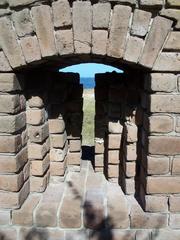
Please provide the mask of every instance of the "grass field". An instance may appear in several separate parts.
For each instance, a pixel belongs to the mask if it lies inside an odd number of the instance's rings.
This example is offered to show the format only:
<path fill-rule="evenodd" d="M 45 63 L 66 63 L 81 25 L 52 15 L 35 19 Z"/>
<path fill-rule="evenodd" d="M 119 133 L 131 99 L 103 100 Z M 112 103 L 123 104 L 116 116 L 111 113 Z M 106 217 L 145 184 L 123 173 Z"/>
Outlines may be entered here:
<path fill-rule="evenodd" d="M 95 106 L 94 89 L 84 89 L 83 97 L 84 101 L 83 106 L 84 115 L 83 124 L 83 128 L 82 132 L 83 142 L 82 140 L 83 145 L 87 145 L 91 146 L 94 145 L 94 124 Z"/>

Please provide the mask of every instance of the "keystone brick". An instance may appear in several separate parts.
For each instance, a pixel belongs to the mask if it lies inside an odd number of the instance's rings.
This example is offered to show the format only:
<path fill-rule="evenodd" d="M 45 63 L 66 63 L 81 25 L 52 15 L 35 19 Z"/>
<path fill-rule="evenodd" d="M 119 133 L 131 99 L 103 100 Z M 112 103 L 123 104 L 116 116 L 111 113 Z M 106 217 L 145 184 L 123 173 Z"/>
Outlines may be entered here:
<path fill-rule="evenodd" d="M 34 125 L 39 125 L 44 123 L 45 119 L 45 110 L 43 109 L 30 109 L 26 111 L 27 119 L 27 124 Z"/>
<path fill-rule="evenodd" d="M 179 40 L 180 36 L 180 32 L 176 32 L 178 31 L 174 32 L 171 32 L 165 45 L 163 49 L 164 50 L 171 50 L 176 51 L 177 49 L 177 52 L 180 48 L 180 44 Z"/>
<path fill-rule="evenodd" d="M 27 63 L 29 63 L 40 60 L 41 58 L 41 54 L 39 44 L 36 36 L 27 36 L 29 37 L 24 37 L 20 39 L 20 41 L 23 52 L 25 58 Z"/>
<path fill-rule="evenodd" d="M 42 142 L 48 137 L 49 133 L 48 123 L 46 123 L 40 126 L 29 126 L 28 131 L 29 138 L 31 142 L 37 143 L 41 143 Z"/>
<path fill-rule="evenodd" d="M 72 24 L 71 15 L 71 11 L 69 3 L 67 0 L 58 0 L 60 1 L 54 2 L 52 3 L 53 17 L 54 21 L 54 25 L 55 27 L 59 27 L 70 26 Z"/>
<path fill-rule="evenodd" d="M 125 151 L 125 156 L 127 161 L 132 161 L 136 160 L 137 156 L 137 147 L 135 143 L 131 144 L 128 144 L 124 147 L 126 148 Z"/>
<path fill-rule="evenodd" d="M 165 177 L 147 177 L 147 193 L 151 194 L 162 193 L 179 193 L 180 191 L 180 177 L 177 177 L 167 176 Z"/>
<path fill-rule="evenodd" d="M 173 159 L 172 168 L 172 174 L 176 175 L 177 173 L 177 175 L 180 174 L 180 157 L 176 156 L 178 157 L 176 157 Z"/>
<path fill-rule="evenodd" d="M 4 51 L 0 51 L 0 70 L 1 72 L 5 72 L 12 71 L 12 70 L 11 66 L 10 66 L 8 61 L 6 57 L 3 52 Z"/>
<path fill-rule="evenodd" d="M 31 34 L 33 31 L 33 26 L 31 22 L 30 11 L 27 9 L 23 9 L 23 10 L 16 12 L 15 11 L 12 15 L 12 19 L 18 36 L 21 37 L 26 36 L 24 35 Z"/>
<path fill-rule="evenodd" d="M 39 0 L 8 0 L 8 2 L 10 6 L 10 7 L 14 8 L 15 7 L 28 5 L 38 1 Z"/>
<path fill-rule="evenodd" d="M 50 119 L 48 120 L 49 124 L 49 132 L 52 133 L 63 133 L 65 129 L 65 123 L 63 119 Z"/>
<path fill-rule="evenodd" d="M 146 34 L 148 30 L 150 24 L 151 16 L 152 14 L 149 12 L 137 9 L 135 9 L 133 17 L 133 20 L 131 30 L 131 34 L 134 35 L 144 37 Z"/>
<path fill-rule="evenodd" d="M 148 156 L 147 159 L 147 171 L 149 175 L 156 174 L 154 175 L 165 174 L 169 173 L 170 169 L 170 166 L 169 162 L 170 162 L 168 157 L 163 157 L 163 156 L 158 158 L 156 157 L 152 157 Z"/>
<path fill-rule="evenodd" d="M 22 81 L 19 81 L 19 75 L 17 75 L 13 73 L 1 73 L 0 76 L 0 91 L 3 92 L 10 92 L 18 90 L 22 90 Z"/>
<path fill-rule="evenodd" d="M 150 196 L 146 195 L 145 198 L 145 210 L 148 212 L 156 212 L 167 213 L 168 211 L 168 198 L 165 196 Z"/>
<path fill-rule="evenodd" d="M 118 178 L 119 176 L 119 166 L 117 165 L 110 165 L 109 163 L 108 168 L 108 177 L 111 178 Z"/>
<path fill-rule="evenodd" d="M 107 46 L 108 32 L 109 31 L 103 30 L 93 30 L 92 33 L 92 52 L 93 54 L 102 55 L 106 55 Z"/>
<path fill-rule="evenodd" d="M 148 91 L 161 92 L 173 92 L 177 90 L 177 76 L 173 74 L 159 73 L 150 73 L 152 74 L 148 74 L 146 79 L 145 80 L 145 89 L 150 90 Z"/>
<path fill-rule="evenodd" d="M 23 148 L 17 155 L 0 155 L 0 173 L 15 173 L 19 171 L 19 169 L 23 167 L 27 161 L 28 160 L 27 155 L 27 148 Z"/>
<path fill-rule="evenodd" d="M 176 72 L 179 71 L 180 65 L 180 55 L 177 51 L 177 53 L 166 52 L 162 52 L 157 59 L 153 67 L 153 70 L 158 71 L 172 71 Z"/>
<path fill-rule="evenodd" d="M 37 36 L 40 46 L 41 52 L 43 57 L 46 57 L 56 55 L 57 52 L 56 49 L 54 37 L 54 28 L 52 20 L 51 11 L 51 10 L 50 6 L 44 5 L 40 5 L 42 6 L 34 7 L 31 10 L 33 21 L 36 31 Z"/>
<path fill-rule="evenodd" d="M 29 181 L 26 181 L 23 186 L 20 190 L 19 192 L 5 192 L 0 191 L 0 207 L 4 209 L 8 209 L 10 208 L 15 209 L 20 208 L 27 197 L 29 193 Z M 8 198 L 8 202 L 7 200 Z"/>
<path fill-rule="evenodd" d="M 21 141 L 21 137 L 20 135 L 8 136 L 3 135 L 1 136 L 0 134 L 0 153 L 16 153 L 20 150 L 22 146 Z"/>
<path fill-rule="evenodd" d="M 162 137 L 158 136 L 160 137 L 150 137 L 149 140 L 149 153 L 154 154 L 174 155 L 176 155 L 180 153 L 180 137 L 166 136 Z M 169 147 L 170 146 L 172 147 Z"/>
<path fill-rule="evenodd" d="M 11 20 L 6 17 L 4 17 L 0 19 L 0 33 L 1 31 L 0 39 L 1 45 L 4 52 L 12 68 L 17 68 L 17 67 L 25 65 L 25 61 L 23 56 L 21 48 L 18 43 L 16 34 L 13 30 Z M 8 42 L 7 40 L 8 38 Z"/>
<path fill-rule="evenodd" d="M 68 29 L 66 30 L 62 30 L 56 31 L 55 36 L 56 42 L 56 46 L 59 53 L 61 55 L 73 54 L 74 52 L 73 35 L 72 29 Z"/>
<path fill-rule="evenodd" d="M 129 36 L 129 39 L 128 39 L 125 52 L 124 57 L 125 60 L 131 62 L 137 63 L 141 53 L 142 49 L 144 45 L 144 40 L 140 38 L 136 37 Z M 135 46 L 137 47 L 134 47 Z"/>
<path fill-rule="evenodd" d="M 33 211 L 35 207 L 36 207 L 40 200 L 40 196 L 38 195 L 30 195 L 21 208 L 12 212 L 12 220 L 13 224 L 17 225 L 26 226 L 32 226 L 33 222 Z"/>
<path fill-rule="evenodd" d="M 109 43 L 108 50 L 108 55 L 113 57 L 122 58 L 124 53 L 125 48 L 126 40 L 131 13 L 131 8 L 127 6 L 116 5 L 114 8 L 113 13 L 110 31 Z"/>
<path fill-rule="evenodd" d="M 65 131 L 64 133 L 60 134 L 51 134 L 50 137 L 50 142 L 52 147 L 57 148 L 63 148 L 65 143 L 67 139 L 67 135 Z"/>
<path fill-rule="evenodd" d="M 10 115 L 0 116 L 0 132 L 5 133 L 14 133 L 20 130 L 20 129 L 25 127 L 26 123 L 26 115 L 23 111 L 23 113 L 21 113 L 17 115 Z"/>
<path fill-rule="evenodd" d="M 180 95 L 162 95 L 154 94 L 150 96 L 150 103 L 151 101 L 150 110 L 152 112 L 157 112 L 174 113 L 180 113 Z"/>
<path fill-rule="evenodd" d="M 180 212 L 180 196 L 170 196 L 169 199 L 170 211 L 173 212 Z"/>
<path fill-rule="evenodd" d="M 158 17 L 155 17 L 153 22 L 149 33 L 148 34 L 141 58 L 140 59 L 140 64 L 146 66 L 150 68 L 152 68 L 160 50 L 163 45 L 166 38 L 171 28 L 172 22 L 171 20 L 162 17 L 156 16 Z M 161 34 L 158 33 L 161 32 Z"/>
<path fill-rule="evenodd" d="M 89 2 L 73 2 L 73 26 L 74 38 L 75 52 L 80 54 L 81 53 L 90 53 L 91 49 L 91 41 L 92 21 L 92 10 L 91 3 Z"/>
<path fill-rule="evenodd" d="M 111 5 L 108 3 L 98 3 L 93 5 L 93 27 L 96 28 L 108 28 L 109 26 L 110 15 L 111 9 Z"/>

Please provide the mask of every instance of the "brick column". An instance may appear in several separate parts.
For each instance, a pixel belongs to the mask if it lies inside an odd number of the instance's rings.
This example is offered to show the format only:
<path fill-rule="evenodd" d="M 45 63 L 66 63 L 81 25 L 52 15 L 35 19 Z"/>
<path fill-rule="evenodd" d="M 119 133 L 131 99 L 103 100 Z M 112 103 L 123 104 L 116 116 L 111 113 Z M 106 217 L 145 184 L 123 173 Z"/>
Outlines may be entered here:
<path fill-rule="evenodd" d="M 20 75 L 16 75 L 13 73 L 0 73 L 0 208 L 11 209 L 20 208 L 23 203 L 27 197 L 29 193 L 29 165 L 27 153 L 26 112 L 25 114 L 26 103 L 24 95 L 22 93 L 24 81 Z"/>
<path fill-rule="evenodd" d="M 153 212 L 162 212 L 166 213 L 170 212 L 170 227 L 175 228 L 180 228 L 179 222 L 180 216 L 173 213 L 179 211 L 178 207 L 180 203 L 180 199 L 178 195 L 180 192 L 180 173 L 179 169 L 180 141 L 180 137 L 179 133 L 178 122 L 180 111 L 180 94 L 177 82 L 178 80 L 178 76 L 174 74 L 153 73 L 148 75 L 145 81 L 145 86 L 148 96 L 148 101 L 146 101 L 146 105 L 147 113 L 144 119 L 144 128 L 148 137 L 148 142 L 147 155 L 144 156 L 143 161 L 143 165 L 145 166 L 147 173 L 145 191 L 146 189 L 145 206 L 146 211 Z"/>

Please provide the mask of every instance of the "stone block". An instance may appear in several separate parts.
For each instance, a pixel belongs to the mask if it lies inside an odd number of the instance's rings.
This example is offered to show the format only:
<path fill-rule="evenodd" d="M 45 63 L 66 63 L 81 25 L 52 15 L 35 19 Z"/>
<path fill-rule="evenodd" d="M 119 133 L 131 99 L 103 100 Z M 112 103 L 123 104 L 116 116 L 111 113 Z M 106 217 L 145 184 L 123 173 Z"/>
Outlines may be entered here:
<path fill-rule="evenodd" d="M 171 212 L 180 212 L 180 196 L 172 195 L 169 197 L 169 207 Z"/>
<path fill-rule="evenodd" d="M 73 140 L 69 140 L 69 151 L 72 152 L 76 152 L 81 151 L 81 140 L 79 139 L 75 140 L 71 139 Z"/>
<path fill-rule="evenodd" d="M 178 29 L 176 30 L 180 29 L 180 10 L 178 9 L 173 9 L 167 8 L 169 9 L 163 9 L 160 11 L 160 15 L 163 16 L 164 16 L 168 18 L 173 19 L 175 23 L 174 29 Z"/>
<path fill-rule="evenodd" d="M 16 225 L 27 226 L 32 226 L 33 224 L 33 211 L 36 207 L 40 200 L 40 196 L 38 195 L 30 195 L 21 208 L 17 210 L 13 210 L 12 213 L 12 223 Z"/>
<path fill-rule="evenodd" d="M 104 155 L 102 154 L 96 154 L 95 157 L 95 166 L 98 167 L 103 167 L 104 165 Z"/>
<path fill-rule="evenodd" d="M 12 69 L 6 57 L 3 52 L 4 51 L 0 51 L 0 70 L 1 72 L 5 72 L 12 71 Z"/>
<path fill-rule="evenodd" d="M 162 52 L 157 59 L 153 67 L 153 70 L 156 71 L 168 71 L 175 72 L 179 71 L 180 65 L 180 54 L 177 52 Z"/>
<path fill-rule="evenodd" d="M 143 37 L 147 34 L 150 23 L 151 17 L 152 16 L 151 12 L 145 11 L 139 9 L 135 9 L 132 22 L 131 30 L 131 34 L 137 36 Z"/>
<path fill-rule="evenodd" d="M 56 31 L 55 36 L 56 42 L 56 46 L 59 54 L 62 55 L 73 54 L 74 52 L 74 51 L 73 34 L 72 29 L 68 29 L 64 30 L 60 30 Z"/>
<path fill-rule="evenodd" d="M 31 176 L 30 181 L 30 192 L 44 192 L 49 182 L 49 180 L 50 174 L 48 170 L 43 177 L 35 176 Z"/>
<path fill-rule="evenodd" d="M 164 156 L 160 157 L 152 157 L 148 156 L 147 159 L 147 173 L 150 175 L 154 174 L 157 175 L 164 174 L 168 174 L 170 170 L 170 162 L 169 158 Z"/>
<path fill-rule="evenodd" d="M 111 7 L 110 3 L 97 3 L 93 5 L 93 27 L 96 28 L 107 28 L 109 27 L 110 15 L 111 11 Z"/>
<path fill-rule="evenodd" d="M 180 44 L 179 40 L 180 36 L 180 32 L 176 31 L 172 31 L 169 36 L 167 41 L 163 49 L 163 50 L 170 51 L 168 50 L 174 51 L 178 51 L 180 48 Z"/>
<path fill-rule="evenodd" d="M 90 53 L 91 49 L 91 41 L 92 21 L 92 10 L 91 3 L 89 2 L 73 2 L 73 24 L 74 40 L 75 52 L 79 54 L 84 53 Z"/>
<path fill-rule="evenodd" d="M 40 126 L 29 126 L 28 129 L 28 134 L 30 141 L 36 143 L 40 143 L 42 142 L 48 137 L 49 133 L 48 123 L 46 121 L 46 123 Z"/>
<path fill-rule="evenodd" d="M 136 163 L 134 162 L 126 162 L 125 165 L 125 171 L 126 177 L 134 177 L 136 173 Z"/>
<path fill-rule="evenodd" d="M 0 207 L 4 209 L 16 209 L 21 207 L 27 197 L 29 193 L 29 181 L 26 181 L 23 186 L 20 190 L 19 192 L 10 192 L 0 191 Z M 7 200 L 8 198 L 8 202 Z"/>
<path fill-rule="evenodd" d="M 180 130 L 180 117 L 177 117 L 176 122 L 176 130 L 175 128 L 176 132 L 178 132 L 179 134 Z"/>
<path fill-rule="evenodd" d="M 11 223 L 11 211 L 9 210 L 0 210 L 0 217 L 1 215 L 0 222 L 1 226 L 4 225 L 10 225 Z"/>
<path fill-rule="evenodd" d="M 63 133 L 65 129 L 65 123 L 63 119 L 50 119 L 48 120 L 49 126 L 49 132 L 54 134 L 59 133 Z"/>
<path fill-rule="evenodd" d="M 174 158 L 172 164 L 172 174 L 175 175 L 180 175 L 180 156 L 179 158 L 178 156 Z"/>
<path fill-rule="evenodd" d="M 20 77 L 22 76 L 12 73 L 1 73 L 0 76 L 0 92 L 9 92 L 18 91 L 23 89 L 23 85 L 21 80 Z"/>
<path fill-rule="evenodd" d="M 109 44 L 108 48 L 107 55 L 110 56 L 118 58 L 122 58 L 125 50 L 126 41 L 128 30 L 129 23 L 131 14 L 131 8 L 128 6 L 116 5 L 114 8 L 111 23 L 109 40 Z"/>
<path fill-rule="evenodd" d="M 177 76 L 173 74 L 167 73 L 150 73 L 152 74 L 148 74 L 145 80 L 145 89 L 151 92 L 176 92 L 177 90 Z"/>
<path fill-rule="evenodd" d="M 127 42 L 126 49 L 124 55 L 124 59 L 129 62 L 137 63 L 139 59 L 141 53 L 144 45 L 144 40 L 140 38 L 131 36 L 130 35 Z"/>
<path fill-rule="evenodd" d="M 64 133 L 60 134 L 51 134 L 50 137 L 50 143 L 53 148 L 63 148 L 65 143 L 67 139 L 67 135 L 65 131 Z"/>
<path fill-rule="evenodd" d="M 42 144 L 34 143 L 29 143 L 28 146 L 28 158 L 31 159 L 38 160 L 43 159 L 46 154 L 49 150 L 50 147 L 49 138 Z"/>
<path fill-rule="evenodd" d="M 27 153 L 27 148 L 23 148 L 18 154 L 14 155 L 0 155 L 0 173 L 6 174 L 7 173 L 15 173 L 19 171 L 19 169 L 23 167 L 28 160 Z"/>
<path fill-rule="evenodd" d="M 164 43 L 169 32 L 171 28 L 172 22 L 171 20 L 158 16 L 154 18 L 152 25 L 147 37 L 143 51 L 142 55 L 141 55 L 139 63 L 147 67 L 152 68 Z M 161 34 L 158 33 L 161 32 Z"/>
<path fill-rule="evenodd" d="M 0 38 L 1 46 L 12 68 L 16 68 L 25 65 L 25 62 L 20 45 L 19 45 L 17 40 L 17 36 L 13 28 L 12 29 L 12 24 L 9 18 L 8 17 L 4 17 L 0 19 L 0 31 L 1 33 Z M 6 40 L 9 39 L 8 41 Z"/>
<path fill-rule="evenodd" d="M 180 191 L 180 177 L 176 176 L 166 176 L 162 177 L 147 177 L 147 193 L 150 194 L 157 194 L 161 193 L 162 194 L 167 193 L 165 194 L 172 193 L 179 193 Z"/>
<path fill-rule="evenodd" d="M 71 15 L 71 11 L 69 3 L 67 0 L 60 0 L 56 2 L 53 2 L 52 5 L 53 14 L 54 26 L 56 27 L 66 27 L 72 25 Z"/>
<path fill-rule="evenodd" d="M 60 162 L 58 161 L 64 161 L 66 154 L 67 156 L 68 149 L 68 145 L 66 141 L 64 148 L 63 146 L 63 149 L 51 148 L 50 151 L 50 161 Z"/>
<path fill-rule="evenodd" d="M 126 141 L 129 143 L 137 142 L 137 140 L 138 130 L 136 125 L 132 123 L 128 122 L 126 123 L 125 124 L 125 129 L 126 137 Z"/>
<path fill-rule="evenodd" d="M 108 168 L 108 177 L 111 178 L 118 178 L 119 176 L 119 165 L 110 165 L 109 163 Z"/>
<path fill-rule="evenodd" d="M 80 165 L 81 159 L 81 152 L 72 152 L 74 153 L 69 152 L 67 156 L 67 165 Z"/>
<path fill-rule="evenodd" d="M 54 33 L 54 28 L 52 20 L 51 11 L 51 10 L 50 6 L 46 5 L 40 5 L 42 6 L 33 7 L 31 10 L 32 17 L 36 32 L 40 47 L 41 51 L 42 57 L 46 57 L 56 55 L 57 52 L 55 44 Z"/>
<path fill-rule="evenodd" d="M 15 11 L 12 15 L 12 20 L 15 27 L 16 32 L 19 37 L 22 37 L 29 34 L 32 34 L 33 30 L 33 26 L 31 20 L 29 8 L 28 10 L 27 8 L 20 11 L 16 12 Z"/>
<path fill-rule="evenodd" d="M 134 144 L 127 144 L 125 147 L 125 151 L 124 149 L 125 155 L 125 157 L 127 161 L 135 161 L 137 157 L 137 147 L 136 143 L 132 143 Z"/>
<path fill-rule="evenodd" d="M 167 0 L 167 5 L 170 7 L 180 7 L 180 2 L 177 0 Z"/>
<path fill-rule="evenodd" d="M 119 150 L 109 150 L 108 153 L 108 163 L 113 164 L 119 164 L 120 162 L 120 154 Z"/>
<path fill-rule="evenodd" d="M 151 133 L 168 133 L 173 131 L 174 129 L 174 121 L 173 117 L 172 117 L 169 115 L 153 115 L 149 117 L 148 118 L 147 120 L 148 122 L 147 132 L 148 131 Z"/>
<path fill-rule="evenodd" d="M 122 135 L 120 134 L 109 134 L 108 137 L 108 148 L 111 149 L 119 149 L 121 145 L 121 143 Z"/>
<path fill-rule="evenodd" d="M 164 2 L 162 1 L 164 0 L 140 0 L 139 4 L 140 2 L 140 6 L 147 7 L 157 8 L 158 7 L 162 7 Z"/>
<path fill-rule="evenodd" d="M 16 153 L 21 149 L 22 145 L 21 140 L 21 136 L 19 135 L 11 135 L 13 136 L 7 135 L 8 136 L 4 135 L 0 135 L 0 153 Z"/>
<path fill-rule="evenodd" d="M 146 240 L 151 240 L 151 231 L 146 231 L 148 230 L 144 231 L 146 230 L 137 230 L 136 233 L 136 240 L 143 240 L 141 239 Z"/>
<path fill-rule="evenodd" d="M 64 176 L 66 168 L 66 160 L 62 161 L 64 162 L 52 162 L 51 160 L 50 166 L 50 170 L 51 176 Z"/>
<path fill-rule="evenodd" d="M 44 123 L 45 121 L 45 110 L 43 109 L 28 109 L 26 112 L 27 120 L 27 124 L 34 125 L 39 125 Z"/>
<path fill-rule="evenodd" d="M 50 164 L 49 154 L 47 154 L 44 158 L 43 160 L 35 160 L 31 161 L 31 174 L 34 176 L 43 176 L 44 174 L 47 170 Z"/>
<path fill-rule="evenodd" d="M 180 113 L 180 95 L 172 95 L 158 94 L 154 94 L 150 96 L 150 103 L 151 103 L 150 107 L 150 111 L 152 112 L 156 112 L 172 113 Z"/>
<path fill-rule="evenodd" d="M 145 198 L 145 211 L 148 212 L 152 212 L 156 213 L 154 212 L 167 213 L 168 211 L 168 197 L 164 196 L 152 196 L 154 195 L 150 196 L 146 195 Z"/>
<path fill-rule="evenodd" d="M 167 240 L 172 239 L 170 240 L 175 240 L 179 239 L 180 235 L 180 231 L 178 230 L 172 230 L 174 231 L 170 230 L 153 230 L 152 233 L 152 240 L 156 240 L 158 235 L 158 240 Z"/>
<path fill-rule="evenodd" d="M 24 182 L 23 170 L 22 172 L 21 170 L 21 172 L 17 174 L 7 175 L 0 175 L 0 190 L 15 192 L 18 192 L 22 186 Z"/>
<path fill-rule="evenodd" d="M 43 100 L 41 96 L 37 96 L 34 95 L 30 96 L 30 97 L 28 101 L 29 107 L 34 108 L 41 108 L 45 105 L 44 104 Z"/>
<path fill-rule="evenodd" d="M 98 55 L 106 55 L 107 45 L 108 35 L 108 31 L 104 30 L 93 30 L 92 33 L 92 53 Z"/>
<path fill-rule="evenodd" d="M 157 137 L 153 136 L 155 137 L 149 137 L 149 144 L 148 149 L 150 154 L 151 154 L 160 155 L 158 154 L 165 155 L 176 155 L 180 153 L 180 137 L 172 136 L 161 136 Z M 172 147 L 169 147 L 170 146 Z"/>
<path fill-rule="evenodd" d="M 123 131 L 123 127 L 118 119 L 116 122 L 116 120 L 112 121 L 114 120 L 109 120 L 108 125 L 108 129 L 109 133 L 122 133 Z"/>
<path fill-rule="evenodd" d="M 170 220 L 169 224 L 172 229 L 180 229 L 180 214 L 170 214 Z"/>
<path fill-rule="evenodd" d="M 12 113 L 10 114 L 16 113 L 20 110 L 21 106 L 20 105 L 20 99 L 19 95 L 0 95 L 0 103 L 1 101 L 0 108 L 0 112 L 3 113 Z"/>
<path fill-rule="evenodd" d="M 2 240 L 4 238 L 5 239 L 12 240 L 17 239 L 18 234 L 16 229 L 12 227 L 5 227 L 0 229 L 1 230 L 1 234 Z"/>
<path fill-rule="evenodd" d="M 26 36 L 28 37 L 24 37 L 20 39 L 20 41 L 23 53 L 27 63 L 29 63 L 37 61 L 41 59 L 41 54 L 39 44 L 36 36 Z"/>

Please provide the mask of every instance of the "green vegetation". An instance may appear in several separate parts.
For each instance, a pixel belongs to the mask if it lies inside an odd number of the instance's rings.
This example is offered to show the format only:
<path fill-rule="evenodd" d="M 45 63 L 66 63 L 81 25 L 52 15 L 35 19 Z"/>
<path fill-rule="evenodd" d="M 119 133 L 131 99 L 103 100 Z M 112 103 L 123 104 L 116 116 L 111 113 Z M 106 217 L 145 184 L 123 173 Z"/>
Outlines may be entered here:
<path fill-rule="evenodd" d="M 83 124 L 83 128 L 82 132 L 83 142 L 82 140 L 83 145 L 94 145 L 94 123 L 95 107 L 94 90 L 95 89 L 84 89 L 83 97 L 84 101 L 83 106 L 84 115 Z"/>

